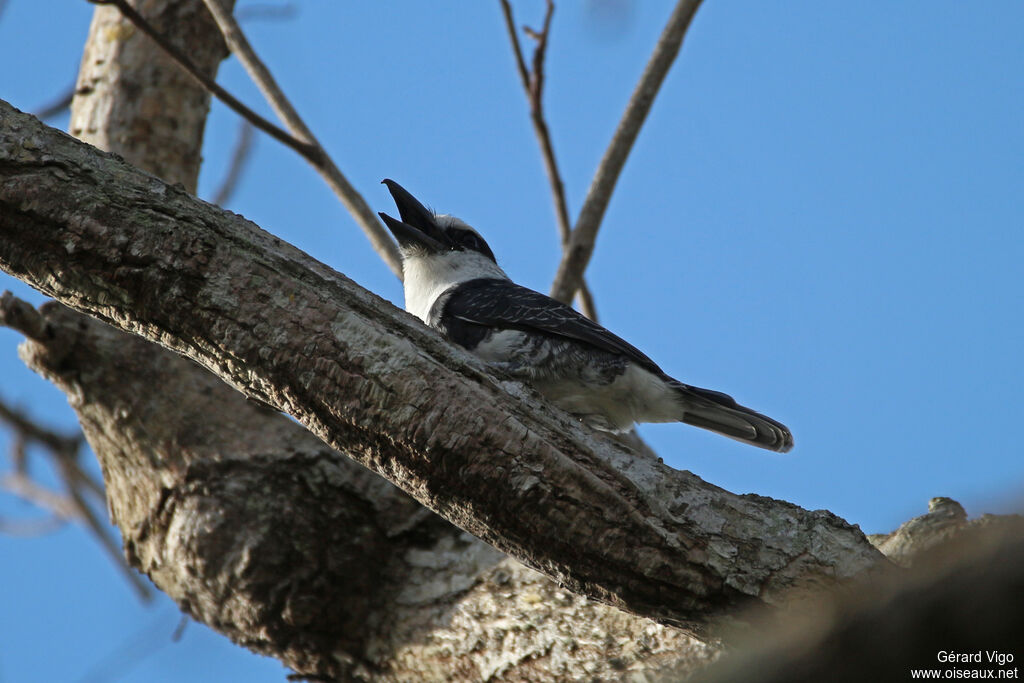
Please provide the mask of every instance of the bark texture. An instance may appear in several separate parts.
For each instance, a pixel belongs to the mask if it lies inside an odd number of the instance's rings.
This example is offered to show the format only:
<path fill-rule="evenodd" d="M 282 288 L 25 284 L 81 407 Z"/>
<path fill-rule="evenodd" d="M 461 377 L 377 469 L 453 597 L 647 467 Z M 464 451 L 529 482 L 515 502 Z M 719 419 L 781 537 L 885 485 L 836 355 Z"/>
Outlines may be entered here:
<path fill-rule="evenodd" d="M 477 361 L 402 312 L 242 218 L 198 201 L 182 191 L 45 126 L 5 104 L 0 107 L 0 267 L 58 300 L 189 356 L 247 394 L 289 413 L 323 440 L 386 478 L 452 522 L 583 595 L 668 623 L 706 634 L 709 620 L 735 613 L 738 606 L 779 603 L 785 591 L 827 585 L 870 569 L 881 558 L 858 530 L 825 511 L 811 512 L 757 495 L 737 496 L 645 458 L 587 431 L 519 385 L 493 376 Z"/>
<path fill-rule="evenodd" d="M 302 674 L 331 679 L 442 680 L 455 670 L 468 679 L 522 678 L 546 680 L 617 677 L 622 672 L 647 675 L 666 666 L 693 668 L 715 656 L 718 650 L 683 633 L 562 591 L 551 581 L 447 523 L 374 474 L 332 450 L 295 423 L 244 398 L 198 366 L 140 338 L 128 335 L 55 304 L 39 315 L 9 299 L 3 312 L 35 339 L 22 348 L 25 360 L 67 393 L 104 471 L 112 520 L 120 526 L 129 560 L 192 615 L 254 650 L 274 656 Z M 98 8 L 83 60 L 79 97 L 74 101 L 72 131 L 166 180 L 194 185 L 208 97 L 151 43 L 107 8 Z M 138 9 L 180 45 L 186 36 L 198 65 L 213 77 L 223 45 L 199 2 L 146 2 Z M 160 115 L 154 119 L 144 102 L 158 103 Z"/>
<path fill-rule="evenodd" d="M 73 135 L 102 149 L 116 153 L 172 184 L 180 183 L 190 192 L 195 193 L 199 170 L 203 133 L 210 102 L 209 94 L 147 37 L 139 31 L 114 6 L 99 6 L 95 9 L 76 85 L 70 130 Z M 154 26 L 188 54 L 197 66 L 213 77 L 228 52 L 216 26 L 201 0 L 134 0 L 130 3 Z M 222 0 L 231 8 L 235 0 Z"/>
<path fill-rule="evenodd" d="M 858 583 L 819 602 L 815 609 L 792 612 L 761 629 L 759 641 L 740 646 L 741 655 L 729 658 L 696 676 L 694 683 L 789 683 L 887 681 L 912 680 L 911 669 L 938 669 L 938 678 L 1020 678 L 1021 645 L 1024 641 L 1024 613 L 1019 606 L 1024 590 L 1024 517 L 984 515 L 968 522 L 959 504 L 945 497 L 931 500 L 929 513 L 906 523 L 893 533 L 876 538 L 911 570 L 895 569 L 877 581 Z M 938 659 L 939 652 L 982 653 L 979 662 L 948 663 Z M 1011 661 L 992 661 L 988 653 L 1010 654 Z M 665 680 L 676 680 L 672 673 L 665 671 Z"/>
<path fill-rule="evenodd" d="M 193 616 L 253 650 L 276 657 L 299 673 L 332 679 L 440 680 L 456 674 L 469 680 L 617 678 L 624 673 L 651 676 L 667 666 L 691 670 L 715 658 L 719 650 L 679 631 L 576 596 L 437 517 L 380 477 L 333 450 L 283 415 L 256 405 L 195 364 L 157 346 L 52 303 L 38 311 L 9 297 L 0 302 L 0 320 L 31 335 L 20 351 L 24 362 L 67 394 L 103 469 L 111 517 L 122 533 L 128 560 Z"/>

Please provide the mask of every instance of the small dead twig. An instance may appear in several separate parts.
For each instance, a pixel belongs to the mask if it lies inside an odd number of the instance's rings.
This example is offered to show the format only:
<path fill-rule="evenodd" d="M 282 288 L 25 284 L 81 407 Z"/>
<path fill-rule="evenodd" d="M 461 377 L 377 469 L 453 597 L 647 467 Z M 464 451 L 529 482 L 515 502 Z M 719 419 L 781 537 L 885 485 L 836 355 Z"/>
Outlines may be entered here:
<path fill-rule="evenodd" d="M 320 152 L 319 147 L 309 142 L 296 138 L 252 110 L 207 76 L 187 57 L 150 24 L 125 0 L 86 0 L 93 4 L 114 6 L 134 25 L 156 42 L 160 47 L 205 88 L 241 116 L 258 128 L 287 146 L 292 148 L 305 158 L 315 164 Z"/>
<path fill-rule="evenodd" d="M 523 30 L 536 42 L 531 68 L 527 67 L 522 48 L 517 34 L 511 6 L 509 0 L 500 0 L 506 28 L 515 58 L 517 68 L 530 110 L 530 117 L 541 150 L 541 154 L 552 195 L 561 244 L 564 250 L 572 233 L 564 185 L 557 163 L 553 145 L 543 109 L 544 63 L 554 8 L 553 0 L 547 0 L 545 15 L 541 31 L 537 31 L 524 26 Z M 587 284 L 581 277 L 578 300 L 581 311 L 593 320 L 597 321 L 597 312 Z"/>
<path fill-rule="evenodd" d="M 238 135 L 228 170 L 220 186 L 211 200 L 215 205 L 224 206 L 235 192 L 243 170 L 247 162 L 251 157 L 254 141 L 254 128 L 249 122 L 243 120 L 239 126 Z"/>
<path fill-rule="evenodd" d="M 75 93 L 75 84 L 73 83 L 49 103 L 41 107 L 35 112 L 35 116 L 41 120 L 45 121 L 60 115 L 69 109 Z"/>
<path fill-rule="evenodd" d="M 24 520 L 6 520 L 0 517 L 0 534 L 12 536 L 33 537 L 46 535 L 57 531 L 66 524 L 67 520 L 55 515 L 44 518 Z"/>
<path fill-rule="evenodd" d="M 278 21 L 292 18 L 298 14 L 298 9 L 296 5 L 290 2 L 282 5 L 263 4 L 255 5 L 248 5 L 235 11 L 238 21 L 271 20 Z"/>
<path fill-rule="evenodd" d="M 554 298 L 564 301 L 570 300 L 579 288 L 583 274 L 592 255 L 597 233 L 619 176 L 661 85 L 680 49 L 687 30 L 702 0 L 679 0 L 670 17 L 635 88 L 611 141 L 598 167 L 560 263 L 550 294 Z"/>
<path fill-rule="evenodd" d="M 137 572 L 127 565 L 117 542 L 109 535 L 103 522 L 86 500 L 82 489 L 89 490 L 84 482 L 91 478 L 82 470 L 77 461 L 70 458 L 60 458 L 58 462 L 62 478 L 64 482 L 67 498 L 71 503 L 76 515 L 82 522 L 111 559 L 142 601 L 147 602 L 152 599 L 152 592 Z"/>
<path fill-rule="evenodd" d="M 81 435 L 65 435 L 41 425 L 0 399 L 0 421 L 8 425 L 14 436 L 12 450 L 13 471 L 0 476 L 0 488 L 49 513 L 49 519 L 11 522 L 7 520 L 0 521 L 0 530 L 15 533 L 41 533 L 58 528 L 67 521 L 80 520 L 114 562 L 141 600 L 149 601 L 153 594 L 140 576 L 126 564 L 118 545 L 89 501 L 90 496 L 101 505 L 105 502 L 102 485 L 81 467 L 78 457 L 84 440 Z M 63 494 L 36 483 L 30 476 L 26 444 L 31 442 L 40 445 L 48 455 L 64 486 Z M 13 308 L 13 298 L 6 292 L 0 301 L 0 324 L 7 320 L 2 311 Z"/>

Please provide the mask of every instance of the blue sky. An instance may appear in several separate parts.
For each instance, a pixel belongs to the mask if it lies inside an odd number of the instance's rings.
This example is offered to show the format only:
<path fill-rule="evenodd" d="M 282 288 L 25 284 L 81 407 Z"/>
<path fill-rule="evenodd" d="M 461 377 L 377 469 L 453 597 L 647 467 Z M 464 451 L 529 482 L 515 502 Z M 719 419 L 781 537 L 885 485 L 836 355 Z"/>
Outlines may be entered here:
<path fill-rule="evenodd" d="M 722 390 L 790 425 L 797 445 L 790 455 L 771 454 L 681 425 L 646 426 L 641 432 L 668 463 L 737 493 L 753 492 L 835 512 L 869 532 L 885 531 L 924 511 L 930 496 L 954 496 L 973 514 L 1017 510 L 1024 495 L 1024 456 L 1018 435 L 1024 403 L 1024 125 L 1024 4 L 992 1 L 983 3 L 713 2 L 702 7 L 625 169 L 603 225 L 588 276 L 603 322 L 685 382 Z M 436 210 L 459 215 L 483 232 L 506 270 L 519 282 L 546 292 L 558 263 L 557 240 L 549 194 L 496 2 L 305 2 L 292 20 L 248 23 L 249 37 L 335 160 L 376 210 L 393 209 L 380 178 L 392 177 Z M 36 539 L 0 537 L 0 681 L 77 680 L 120 646 L 141 655 L 136 667 L 101 680 L 144 681 L 284 680 L 278 663 L 248 654 L 196 623 L 171 644 L 178 613 L 169 600 L 141 608 L 90 538 L 73 527 Z M 546 107 L 573 215 L 670 8 L 669 2 L 560 2 L 548 53 Z M 400 306 L 402 289 L 319 178 L 297 156 L 263 137 L 230 207 Z M 83 0 L 9 0 L 0 18 L 0 97 L 29 112 L 72 83 L 92 8 Z M 62 395 L 25 369 L 16 356 L 17 335 L 0 329 L 0 394 L 53 425 L 75 425 Z M 200 195 L 208 198 L 219 183 L 235 134 L 236 118 L 216 105 L 208 130 Z M 220 82 L 269 117 L 257 92 L 233 60 L 223 66 Z M 542 2 L 515 2 L 519 23 L 540 23 Z M 26 507 L 0 495 L 0 516 L 30 516 Z M 2 274 L 0 286 L 38 303 L 41 297 Z"/>

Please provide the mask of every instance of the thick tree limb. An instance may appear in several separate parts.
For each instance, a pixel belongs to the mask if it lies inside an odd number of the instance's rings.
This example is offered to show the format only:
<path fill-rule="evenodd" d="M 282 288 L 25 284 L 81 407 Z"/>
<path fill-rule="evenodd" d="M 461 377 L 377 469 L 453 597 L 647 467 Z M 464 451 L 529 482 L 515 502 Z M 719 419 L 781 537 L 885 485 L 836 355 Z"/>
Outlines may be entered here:
<path fill-rule="evenodd" d="M 477 360 L 446 342 L 411 317 L 241 218 L 199 202 L 184 192 L 66 136 L 3 104 L 0 108 L 0 267 L 59 300 L 185 354 L 247 394 L 289 413 L 324 440 L 385 477 L 442 516 L 582 594 L 667 623 L 707 633 L 709 620 L 751 603 L 774 604 L 786 590 L 827 584 L 872 568 L 880 557 L 859 531 L 827 512 L 812 512 L 758 496 L 737 496 L 634 454 L 580 427 L 520 386 L 491 376 Z"/>
<path fill-rule="evenodd" d="M 592 255 L 598 230 L 619 176 L 660 87 L 679 50 L 690 23 L 700 4 L 700 0 L 679 0 L 659 39 L 595 174 L 555 277 L 551 290 L 552 297 L 564 302 L 571 301 Z"/>
<path fill-rule="evenodd" d="M 43 332 L 21 347 L 22 359 L 68 395 L 106 475 L 112 517 L 121 529 L 129 558 L 190 614 L 252 649 L 276 657 L 300 673 L 333 679 L 444 680 L 460 671 L 467 679 L 573 680 L 619 676 L 621 672 L 656 672 L 665 666 L 689 671 L 717 656 L 717 650 L 675 630 L 578 597 L 437 517 L 381 478 L 337 452 L 286 417 L 254 404 L 194 363 L 52 302 L 38 312 L 23 309 L 18 319 Z M 15 299 L 0 300 L 0 311 L 18 307 Z M 306 618 L 293 616 L 306 604 Z"/>
<path fill-rule="evenodd" d="M 959 670 L 962 678 L 1019 679 L 1020 644 L 1024 641 L 1024 617 L 1019 600 L 1024 591 L 1024 515 L 982 515 L 968 523 L 959 504 L 948 499 L 932 499 L 929 514 L 913 519 L 887 537 L 898 544 L 889 548 L 912 569 L 890 572 L 870 582 L 861 581 L 804 609 L 792 610 L 768 627 L 752 631 L 758 635 L 737 648 L 737 654 L 691 679 L 696 683 L 815 683 L 819 681 L 847 682 L 912 680 L 911 669 Z M 979 662 L 946 663 L 936 657 L 940 652 L 985 653 Z M 1015 656 L 1017 661 L 988 659 L 987 652 Z M 668 674 L 664 680 L 674 680 L 680 677 Z"/>
<path fill-rule="evenodd" d="M 135 567 L 148 573 L 188 614 L 258 651 L 278 658 L 302 674 L 322 678 L 371 677 L 375 680 L 444 680 L 457 671 L 471 679 L 573 680 L 655 672 L 667 666 L 691 670 L 717 655 L 718 650 L 676 630 L 567 593 L 549 580 L 441 520 L 371 472 L 335 452 L 327 459 L 321 442 L 298 425 L 247 400 L 192 362 L 56 305 L 44 307 L 44 316 L 7 298 L 10 321 L 35 341 L 23 347 L 23 358 L 69 395 L 110 483 L 110 504 Z M 82 67 L 97 86 L 76 98 L 73 121 L 88 121 L 84 134 L 134 163 L 148 166 L 160 159 L 159 171 L 183 178 L 195 175 L 205 93 L 150 41 L 130 34 L 116 11 L 98 10 Z M 173 13 L 171 40 L 186 40 L 193 55 L 203 46 L 222 47 L 220 36 L 200 4 L 160 1 L 142 6 L 154 21 Z M 231 468 L 230 477 L 288 493 L 278 480 L 303 481 L 295 502 L 285 495 L 250 497 L 245 486 L 221 486 L 225 460 L 248 464 L 243 477 Z M 376 530 L 387 542 L 366 546 L 332 541 L 338 519 Z M 287 595 L 292 604 L 326 605 L 327 619 L 282 620 L 279 595 Z M 170 85 L 176 90 L 155 118 L 137 104 L 161 95 L 146 90 Z M 163 146 L 166 136 L 195 141 L 196 149 Z M 332 476 L 310 479 L 307 464 L 315 459 Z M 228 525 L 231 544 L 207 542 Z M 360 615 L 363 625 L 357 632 L 347 627 L 346 614 Z M 284 566 L 276 560 L 286 549 L 297 561 Z M 199 61 L 212 77 L 218 63 Z M 171 529 L 210 530 L 206 533 L 181 533 Z"/>

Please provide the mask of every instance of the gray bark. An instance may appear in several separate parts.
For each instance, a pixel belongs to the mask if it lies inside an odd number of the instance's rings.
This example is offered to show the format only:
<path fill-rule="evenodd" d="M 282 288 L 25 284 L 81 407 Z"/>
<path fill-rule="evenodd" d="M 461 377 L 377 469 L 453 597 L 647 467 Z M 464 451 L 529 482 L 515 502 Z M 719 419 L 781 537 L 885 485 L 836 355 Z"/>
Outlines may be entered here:
<path fill-rule="evenodd" d="M 719 652 L 679 631 L 561 591 L 554 583 L 445 522 L 376 475 L 336 453 L 293 422 L 246 400 L 202 369 L 157 346 L 52 304 L 39 316 L 9 298 L 4 309 L 9 320 L 36 338 L 22 348 L 25 361 L 67 393 L 104 471 L 111 516 L 121 529 L 128 560 L 179 602 L 185 611 L 254 650 L 277 657 L 300 673 L 326 678 L 444 679 L 454 670 L 471 679 L 528 677 L 551 680 L 649 672 L 666 666 L 694 668 Z M 76 134 L 164 178 L 194 187 L 208 96 L 149 40 L 109 8 L 98 8 L 86 47 L 71 127 Z M 148 1 L 135 6 L 181 47 L 183 39 L 200 67 L 213 76 L 224 45 L 199 2 Z M 340 527 L 346 540 L 369 535 L 377 542 L 345 543 L 335 538 Z M 303 482 L 296 506 L 287 494 L 296 480 Z M 266 596 L 288 596 L 288 609 Z M 278 496 L 250 496 L 252 490 L 271 490 Z"/>
<path fill-rule="evenodd" d="M 650 674 L 666 666 L 690 670 L 716 657 L 718 650 L 678 631 L 579 597 L 440 519 L 378 476 L 331 449 L 288 418 L 254 404 L 191 361 L 56 304 L 47 304 L 39 313 L 8 296 L 0 305 L 0 320 L 31 336 L 20 349 L 23 360 L 67 395 L 102 466 L 112 521 L 121 529 L 128 560 L 192 616 L 255 651 L 274 656 L 298 672 L 334 679 L 440 680 L 457 671 L 470 680 L 531 677 L 534 681 L 617 676 L 623 672 Z"/>
<path fill-rule="evenodd" d="M 188 191 L 195 193 L 201 158 L 202 139 L 210 102 L 210 95 L 147 37 L 139 31 L 114 6 L 98 6 L 94 13 L 77 80 L 70 129 L 73 135 L 102 149 L 120 154 L 134 164 L 171 183 L 181 183 Z M 133 0 L 132 4 L 148 21 L 188 54 L 197 66 L 212 77 L 228 52 L 216 26 L 201 0 Z"/>
<path fill-rule="evenodd" d="M 288 413 L 329 444 L 383 476 L 450 521 L 565 585 L 572 591 L 656 620 L 707 634 L 709 621 L 754 603 L 773 605 L 790 589 L 826 585 L 869 569 L 880 557 L 858 530 L 826 512 L 813 512 L 758 496 L 737 496 L 638 455 L 579 426 L 520 385 L 490 374 L 480 363 L 394 307 L 245 220 L 195 200 L 185 192 L 46 127 L 5 105 L 0 106 L 0 267 L 68 305 L 187 355 L 248 395 Z"/>

